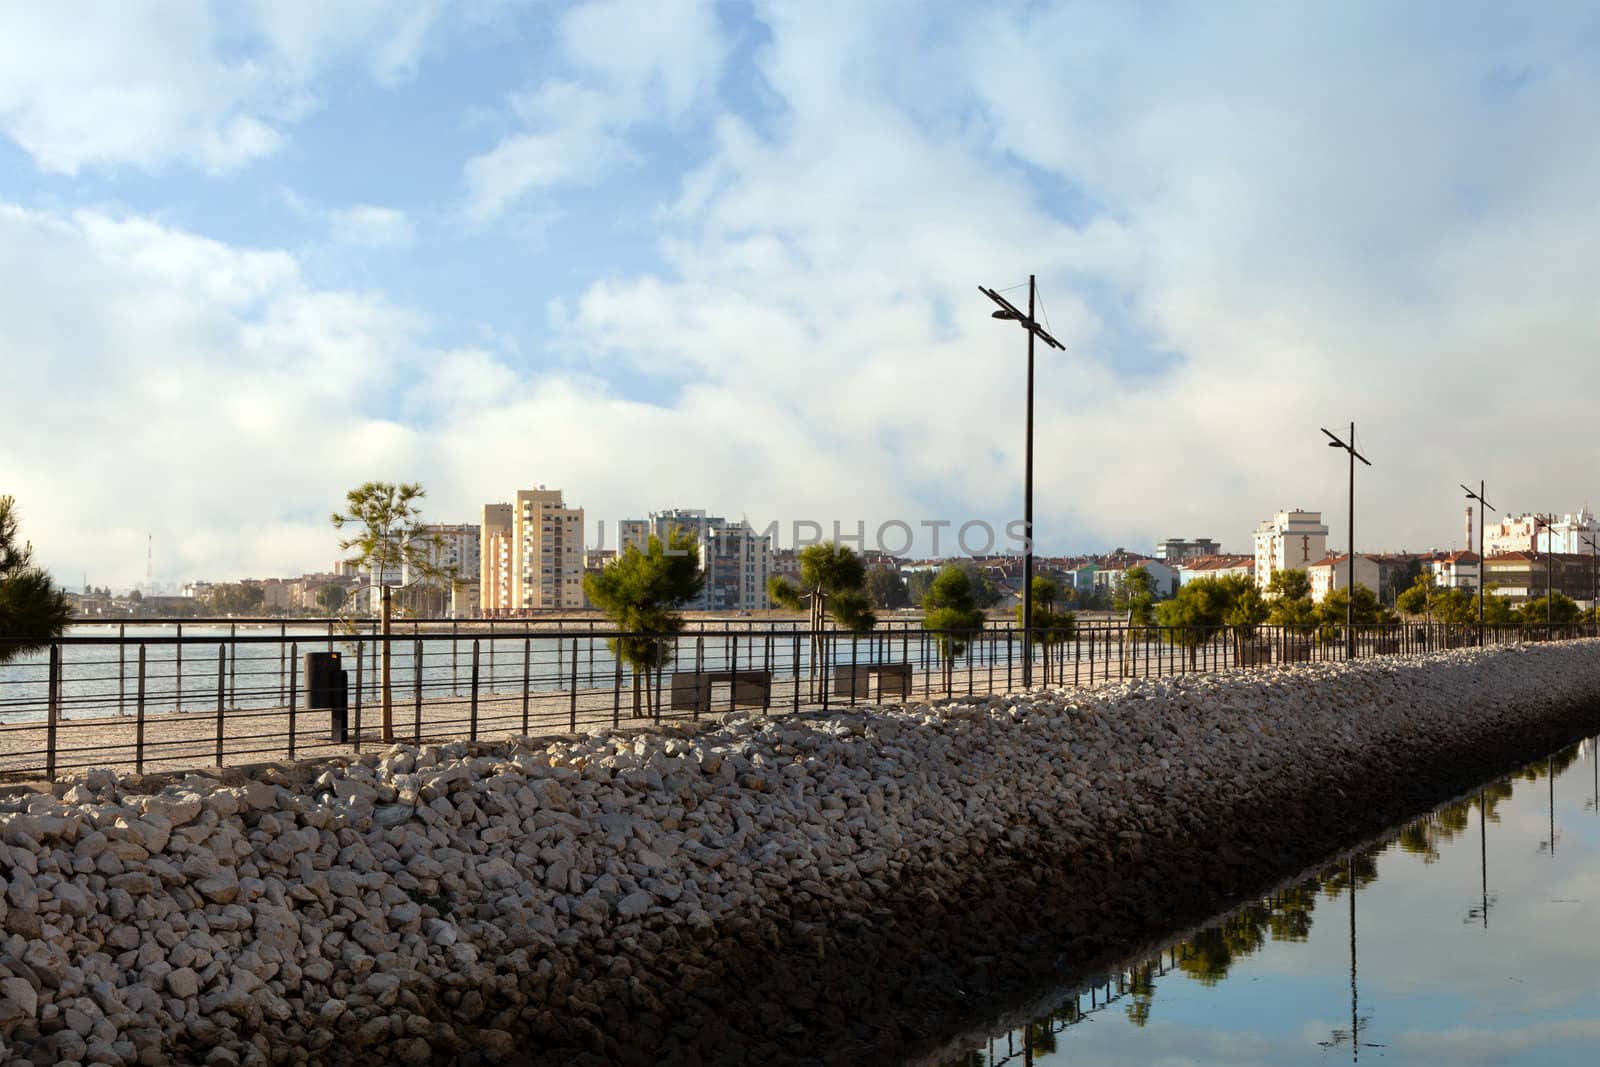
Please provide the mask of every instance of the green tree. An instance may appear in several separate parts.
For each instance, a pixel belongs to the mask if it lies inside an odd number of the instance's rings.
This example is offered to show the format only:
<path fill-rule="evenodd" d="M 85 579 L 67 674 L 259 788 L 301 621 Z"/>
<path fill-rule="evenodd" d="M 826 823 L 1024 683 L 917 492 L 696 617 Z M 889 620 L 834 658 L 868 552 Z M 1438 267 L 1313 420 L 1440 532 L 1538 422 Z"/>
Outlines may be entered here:
<path fill-rule="evenodd" d="M 641 682 L 653 671 L 658 672 L 672 660 L 673 644 L 664 639 L 683 630 L 683 619 L 676 609 L 700 595 L 705 579 L 699 565 L 698 541 L 692 531 L 672 528 L 665 546 L 659 537 L 651 534 L 643 551 L 631 544 L 610 564 L 597 572 L 588 572 L 582 582 L 587 599 L 611 618 L 622 635 L 607 642 L 614 655 L 629 666 L 632 677 L 634 716 L 641 716 Z M 651 695 L 651 711 L 657 707 Z"/>
<path fill-rule="evenodd" d="M 1570 598 L 1555 590 L 1549 598 L 1548 621 L 1556 625 L 1569 625 L 1578 621 L 1581 615 L 1581 611 L 1576 603 Z M 1545 626 L 1547 619 L 1547 597 L 1540 597 L 1524 603 L 1518 613 L 1519 620 L 1523 626 Z"/>
<path fill-rule="evenodd" d="M 1237 576 L 1195 578 L 1180 586 L 1175 597 L 1154 606 L 1164 641 L 1188 649 L 1192 666 L 1197 667 L 1198 647 L 1212 639 L 1223 626 L 1228 625 L 1237 601 L 1248 594 L 1252 599 L 1245 613 L 1249 614 L 1263 607 L 1249 580 Z"/>
<path fill-rule="evenodd" d="M 206 595 L 206 607 L 209 612 L 216 615 L 249 615 L 259 613 L 264 600 L 264 591 L 259 585 L 244 583 L 219 583 L 212 586 Z"/>
<path fill-rule="evenodd" d="M 316 601 L 329 615 L 336 614 L 342 607 L 346 597 L 345 591 L 339 586 L 331 584 L 324 584 L 317 590 Z"/>
<path fill-rule="evenodd" d="M 1311 589 L 1308 575 L 1305 570 L 1294 569 L 1274 570 L 1269 579 L 1265 595 L 1270 603 L 1284 600 L 1309 600 Z"/>
<path fill-rule="evenodd" d="M 1373 591 L 1361 583 L 1356 583 L 1353 596 L 1344 588 L 1330 589 L 1318 606 L 1318 618 L 1325 626 L 1340 627 L 1347 621 L 1347 604 L 1353 600 L 1353 609 L 1350 613 L 1351 620 L 1356 626 L 1375 625 L 1385 620 L 1376 595 Z"/>
<path fill-rule="evenodd" d="M 1310 597 L 1310 582 L 1305 570 L 1288 569 L 1275 571 L 1269 578 L 1266 593 L 1268 608 L 1267 620 L 1270 624 L 1284 629 L 1291 633 L 1308 634 L 1314 629 L 1318 621 L 1318 612 Z"/>
<path fill-rule="evenodd" d="M 934 633 L 943 666 L 946 689 L 951 687 L 953 680 L 953 665 L 956 658 L 964 654 L 973 635 L 983 627 L 984 615 L 977 605 L 969 572 L 957 564 L 948 564 L 938 573 L 923 601 L 924 629 Z"/>
<path fill-rule="evenodd" d="M 1516 625 L 1518 621 L 1517 610 L 1508 598 L 1497 594 L 1492 586 L 1485 589 L 1483 612 L 1485 624 L 1499 627 Z"/>
<path fill-rule="evenodd" d="M 405 573 L 413 574 L 412 585 L 433 584 L 452 577 L 451 569 L 437 564 L 443 539 L 428 535 L 422 526 L 420 502 L 426 495 L 423 488 L 415 483 L 366 482 L 346 494 L 347 513 L 333 512 L 330 520 L 336 530 L 353 532 L 339 541 L 340 551 L 348 553 L 345 562 L 367 571 L 373 582 L 382 584 L 381 619 L 383 642 L 380 648 L 381 723 L 382 741 L 393 741 L 393 720 L 390 636 L 393 610 L 390 577 Z"/>
<path fill-rule="evenodd" d="M 769 598 L 775 603 L 792 610 L 807 610 L 811 652 L 809 670 L 812 698 L 819 698 L 818 687 L 826 653 L 825 626 L 830 616 L 835 626 L 854 634 L 868 633 L 877 624 L 868 590 L 865 563 L 852 549 L 832 542 L 807 545 L 799 554 L 800 582 L 798 586 L 781 576 L 773 576 L 768 583 Z"/>
<path fill-rule="evenodd" d="M 1409 587 L 1399 594 L 1395 601 L 1396 609 L 1406 615 L 1415 617 L 1422 616 L 1431 620 L 1435 600 L 1442 590 L 1438 585 L 1432 571 L 1423 570 L 1415 578 Z"/>
<path fill-rule="evenodd" d="M 32 543 L 20 541 L 15 503 L 11 496 L 0 496 L 0 664 L 29 652 L 48 646 L 51 640 L 61 636 L 72 617 L 72 609 L 63 591 L 56 586 L 46 571 L 32 564 Z"/>
<path fill-rule="evenodd" d="M 1076 617 L 1071 611 L 1057 610 L 1056 606 L 1061 594 L 1060 588 L 1054 579 L 1037 575 L 1032 582 L 1033 615 L 1031 626 L 1033 640 L 1044 649 L 1043 664 L 1043 684 L 1049 686 L 1051 679 L 1051 649 L 1056 645 L 1070 641 L 1075 633 Z M 1016 609 L 1018 627 L 1022 624 L 1024 608 L 1020 603 Z"/>
<path fill-rule="evenodd" d="M 1154 606 L 1156 595 L 1156 584 L 1154 578 L 1144 566 L 1131 567 L 1117 578 L 1113 592 L 1112 604 L 1115 611 L 1127 614 L 1130 627 L 1149 626 L 1155 622 Z"/>
<path fill-rule="evenodd" d="M 128 595 L 129 602 L 136 605 L 142 603 L 143 595 L 139 589 L 135 588 Z"/>
<path fill-rule="evenodd" d="M 910 598 L 906 581 L 893 566 L 879 565 L 868 570 L 865 581 L 867 591 L 872 604 L 875 608 L 883 610 L 894 610 L 909 606 Z"/>

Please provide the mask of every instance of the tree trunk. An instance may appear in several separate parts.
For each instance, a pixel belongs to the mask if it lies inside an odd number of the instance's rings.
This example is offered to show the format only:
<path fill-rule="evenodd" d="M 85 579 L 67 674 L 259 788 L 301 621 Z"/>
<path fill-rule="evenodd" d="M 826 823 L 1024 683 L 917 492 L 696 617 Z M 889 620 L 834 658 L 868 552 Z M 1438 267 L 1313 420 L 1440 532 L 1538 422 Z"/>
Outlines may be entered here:
<path fill-rule="evenodd" d="M 381 646 L 381 717 L 382 739 L 385 743 L 391 743 L 393 739 L 393 715 L 391 681 L 391 650 L 389 638 L 391 633 L 391 588 L 385 584 L 382 595 L 382 616 L 381 631 L 384 639 Z"/>

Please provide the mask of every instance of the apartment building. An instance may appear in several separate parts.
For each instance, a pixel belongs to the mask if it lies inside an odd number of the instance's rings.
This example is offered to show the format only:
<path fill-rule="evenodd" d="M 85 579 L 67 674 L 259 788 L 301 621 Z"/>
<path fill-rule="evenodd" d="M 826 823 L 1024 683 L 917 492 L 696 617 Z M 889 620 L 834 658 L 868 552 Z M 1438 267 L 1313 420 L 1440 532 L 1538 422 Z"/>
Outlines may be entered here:
<path fill-rule="evenodd" d="M 619 524 L 619 552 L 631 547 L 645 548 L 651 535 L 665 542 L 673 529 L 688 531 L 697 539 L 700 564 L 706 580 L 700 597 L 686 606 L 698 610 L 723 611 L 760 610 L 768 607 L 767 586 L 769 577 L 773 574 L 773 551 L 770 537 L 756 532 L 748 523 L 708 515 L 700 509 L 672 509 L 651 513 L 647 519 L 624 519 Z"/>
<path fill-rule="evenodd" d="M 1554 553 L 1515 552 L 1489 556 L 1481 563 L 1486 587 L 1518 604 L 1545 596 L 1548 570 L 1548 581 L 1555 591 L 1586 605 L 1592 601 L 1597 580 L 1596 557 L 1588 553 Z"/>
<path fill-rule="evenodd" d="M 1179 563 L 1192 559 L 1222 555 L 1219 543 L 1207 538 L 1188 540 L 1177 538 L 1169 538 L 1156 544 L 1154 554 L 1154 558 L 1170 564 Z"/>
<path fill-rule="evenodd" d="M 1475 589 L 1479 581 L 1480 561 L 1478 554 L 1471 551 L 1456 551 L 1449 553 L 1436 554 L 1425 561 L 1424 568 L 1433 574 L 1436 584 L 1445 588 L 1456 588 Z"/>
<path fill-rule="evenodd" d="M 1327 557 L 1328 527 L 1322 523 L 1320 512 L 1310 512 L 1296 509 L 1279 512 L 1258 526 L 1254 535 L 1255 544 L 1254 575 L 1258 588 L 1265 590 L 1274 572 L 1289 569 L 1306 569 Z"/>
<path fill-rule="evenodd" d="M 514 503 L 484 505 L 480 534 L 480 606 L 484 617 L 503 617 L 539 611 L 580 609 L 585 603 L 582 586 L 583 564 L 584 510 L 566 506 L 560 490 L 543 488 L 517 491 Z"/>
<path fill-rule="evenodd" d="M 484 505 L 481 514 L 480 529 L 479 612 L 485 618 L 503 617 L 514 614 L 516 604 L 513 595 L 514 576 L 513 571 L 515 524 L 513 518 L 514 508 L 510 503 Z"/>
<path fill-rule="evenodd" d="M 1212 578 L 1235 577 L 1253 578 L 1254 563 L 1250 556 L 1217 554 L 1184 560 L 1177 568 L 1177 580 L 1180 587 L 1190 581 L 1200 578 Z"/>
<path fill-rule="evenodd" d="M 429 570 L 437 568 L 447 576 L 431 580 L 407 559 L 400 569 L 399 584 L 406 589 L 405 597 L 408 608 L 429 616 L 472 617 L 477 608 L 468 609 L 455 592 L 455 586 L 462 582 L 476 583 L 480 580 L 482 540 L 480 527 L 476 524 L 433 524 L 421 527 L 412 546 L 419 548 Z"/>

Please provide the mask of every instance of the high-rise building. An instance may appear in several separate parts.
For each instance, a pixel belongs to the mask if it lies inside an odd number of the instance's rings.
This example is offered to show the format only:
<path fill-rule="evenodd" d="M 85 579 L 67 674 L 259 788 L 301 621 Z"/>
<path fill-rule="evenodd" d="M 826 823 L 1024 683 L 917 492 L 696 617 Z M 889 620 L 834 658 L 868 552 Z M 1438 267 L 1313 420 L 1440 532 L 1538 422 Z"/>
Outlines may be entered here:
<path fill-rule="evenodd" d="M 506 616 L 514 612 L 515 602 L 512 594 L 514 578 L 512 565 L 514 536 L 513 505 L 501 503 L 485 505 L 482 510 L 480 526 L 480 551 L 479 602 L 481 615 L 489 618 Z"/>
<path fill-rule="evenodd" d="M 1192 541 L 1179 538 L 1170 538 L 1155 545 L 1154 558 L 1170 563 L 1178 563 L 1191 559 L 1220 555 L 1221 550 L 1218 543 L 1207 538 L 1200 538 Z"/>
<path fill-rule="evenodd" d="M 767 583 L 772 571 L 772 548 L 770 536 L 756 533 L 749 523 L 709 515 L 697 509 L 673 509 L 649 514 L 649 519 L 626 519 L 619 523 L 619 552 L 631 547 L 645 548 L 651 535 L 666 543 L 671 530 L 683 530 L 693 534 L 698 544 L 699 560 L 706 582 L 700 597 L 686 606 L 693 609 L 719 611 L 761 610 L 769 606 Z"/>
<path fill-rule="evenodd" d="M 1275 571 L 1292 569 L 1305 570 L 1327 557 L 1326 542 L 1329 528 L 1321 522 L 1320 512 L 1308 512 L 1295 509 L 1278 513 L 1258 526 L 1255 532 L 1255 556 L 1254 575 L 1258 588 L 1265 589 Z"/>
<path fill-rule="evenodd" d="M 1586 539 L 1600 536 L 1600 524 L 1586 507 L 1575 514 L 1567 514 L 1560 517 L 1531 514 L 1507 517 L 1495 524 L 1486 525 L 1484 529 L 1484 552 L 1489 556 L 1519 552 L 1551 552 L 1570 554 L 1588 553 L 1589 549 Z M 1545 519 L 1550 519 L 1548 529 L 1544 524 Z"/>
<path fill-rule="evenodd" d="M 518 491 L 514 503 L 484 506 L 480 553 L 480 601 L 485 617 L 516 615 L 534 611 L 583 608 L 584 509 L 565 506 L 561 491 L 542 488 Z"/>
<path fill-rule="evenodd" d="M 403 562 L 398 583 L 406 589 L 407 603 L 425 615 L 466 614 L 454 593 L 460 583 L 478 583 L 481 571 L 481 530 L 477 524 L 432 524 L 420 528 L 412 547 L 420 549 L 429 566 L 444 571 L 447 577 L 430 579 L 413 567 L 409 559 Z"/>

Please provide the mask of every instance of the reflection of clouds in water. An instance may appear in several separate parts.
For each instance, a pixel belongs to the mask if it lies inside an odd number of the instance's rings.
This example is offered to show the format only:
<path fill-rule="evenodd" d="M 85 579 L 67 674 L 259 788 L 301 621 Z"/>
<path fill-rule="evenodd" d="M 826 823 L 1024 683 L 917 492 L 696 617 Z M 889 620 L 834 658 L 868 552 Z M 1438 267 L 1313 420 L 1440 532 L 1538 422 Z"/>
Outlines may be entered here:
<path fill-rule="evenodd" d="M 1540 1063 L 1563 1062 L 1594 1063 L 1595 1053 L 1590 1045 L 1600 1037 L 1600 1019 L 1569 1019 L 1537 1023 L 1501 1030 L 1472 1027 L 1460 1027 L 1439 1031 L 1406 1030 L 1392 1035 L 1388 1049 L 1418 1063 L 1486 1063 L 1535 1056 Z"/>
<path fill-rule="evenodd" d="M 1482 878 L 1478 794 L 1450 806 L 1376 851 L 1376 879 L 1357 890 L 1358 971 L 1363 1040 L 1380 1045 L 1386 1063 L 1486 1062 L 1534 1053 L 1541 1062 L 1592 1062 L 1576 1044 L 1600 1033 L 1600 1018 L 1593 1018 L 1592 978 L 1600 919 L 1600 818 L 1580 807 L 1595 767 L 1571 750 L 1554 761 L 1558 853 L 1554 859 L 1533 853 L 1538 841 L 1548 838 L 1550 785 L 1539 760 L 1536 779 L 1513 777 L 1509 789 L 1489 787 L 1488 882 L 1493 905 L 1488 929 L 1462 918 L 1481 906 Z M 1270 917 L 1293 901 L 1295 885 L 1249 906 L 1176 948 L 1199 956 L 1156 977 L 1142 1006 L 1143 1029 L 1114 1010 L 1095 1016 L 1096 1026 L 1073 1025 L 1057 1037 L 1058 1053 L 1035 1062 L 1230 1063 L 1305 1061 L 1333 1034 L 1348 1032 L 1349 914 L 1342 861 L 1319 872 L 1307 941 L 1274 938 L 1300 927 Z M 1342 1060 L 1347 1044 L 1321 1053 Z M 1307 1021 L 1304 1011 L 1335 1021 Z"/>

